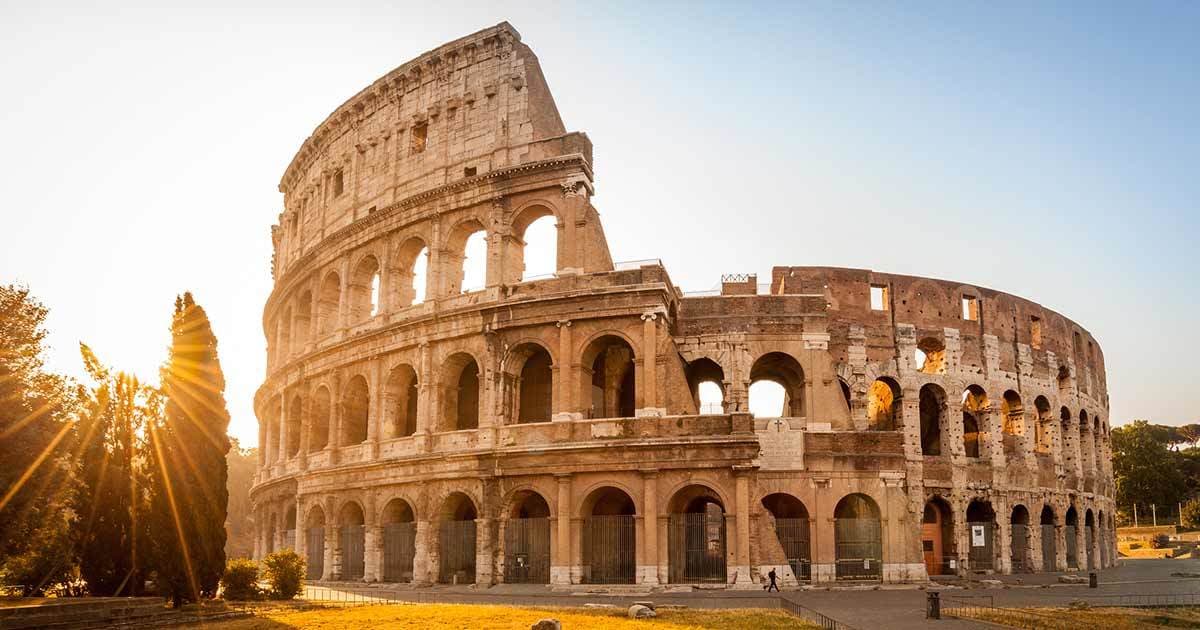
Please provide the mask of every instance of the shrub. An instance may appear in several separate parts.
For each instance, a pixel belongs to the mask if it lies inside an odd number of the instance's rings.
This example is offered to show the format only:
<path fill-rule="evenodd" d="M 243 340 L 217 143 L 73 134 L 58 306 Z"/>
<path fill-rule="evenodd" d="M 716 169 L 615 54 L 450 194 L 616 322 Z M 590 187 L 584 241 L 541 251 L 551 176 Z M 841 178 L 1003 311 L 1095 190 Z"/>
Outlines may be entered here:
<path fill-rule="evenodd" d="M 223 597 L 228 600 L 251 600 L 260 598 L 262 594 L 258 584 L 258 566 L 254 561 L 244 558 L 230 560 L 221 579 L 221 585 Z"/>
<path fill-rule="evenodd" d="M 269 554 L 263 561 L 263 577 L 269 584 L 269 598 L 274 599 L 281 599 L 285 600 L 294 598 L 302 590 L 305 571 L 305 560 L 291 549 L 285 549 Z"/>
<path fill-rule="evenodd" d="M 1181 518 L 1183 525 L 1189 528 L 1200 529 L 1200 497 L 1196 497 L 1183 504 L 1181 514 Z"/>

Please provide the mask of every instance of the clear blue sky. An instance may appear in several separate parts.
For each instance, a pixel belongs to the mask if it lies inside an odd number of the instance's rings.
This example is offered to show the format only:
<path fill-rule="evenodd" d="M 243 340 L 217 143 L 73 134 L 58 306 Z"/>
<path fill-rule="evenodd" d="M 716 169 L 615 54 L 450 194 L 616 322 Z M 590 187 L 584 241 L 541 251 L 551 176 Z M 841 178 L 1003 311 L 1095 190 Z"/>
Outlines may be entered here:
<path fill-rule="evenodd" d="M 4 2 L 0 7 L 0 187 L 0 282 L 24 281 L 52 308 L 52 367 L 78 374 L 76 342 L 87 341 L 108 361 L 152 379 L 165 351 L 173 295 L 190 288 L 209 312 L 221 342 L 235 435 L 252 444 L 257 437 L 250 402 L 265 367 L 260 311 L 269 289 L 270 226 L 282 206 L 276 183 L 303 138 L 341 102 L 391 68 L 447 40 L 508 19 L 538 54 L 568 128 L 587 131 L 595 144 L 597 203 L 616 259 L 663 257 L 676 283 L 688 289 L 709 288 L 723 272 L 767 272 L 774 264 L 828 264 L 949 278 L 1028 296 L 1075 319 L 1098 337 L 1107 361 L 1114 424 L 1138 417 L 1169 424 L 1197 421 L 1194 362 L 1200 354 L 1200 258 L 1194 240 L 1200 225 L 1200 3 L 829 3 L 736 5 L 612 3 L 328 3 L 202 3 L 180 6 Z"/>

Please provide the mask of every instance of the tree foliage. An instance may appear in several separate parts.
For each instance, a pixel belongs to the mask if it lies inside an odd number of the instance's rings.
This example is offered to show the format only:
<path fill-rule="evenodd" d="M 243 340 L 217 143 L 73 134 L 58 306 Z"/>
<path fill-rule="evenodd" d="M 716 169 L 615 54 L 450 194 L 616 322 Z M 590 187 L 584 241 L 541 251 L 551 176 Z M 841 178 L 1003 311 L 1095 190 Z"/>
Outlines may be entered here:
<path fill-rule="evenodd" d="M 236 439 L 232 438 L 232 446 L 227 456 L 229 501 L 226 525 L 227 537 L 225 549 L 227 558 L 250 557 L 254 551 L 254 534 L 249 492 L 257 464 L 257 448 L 242 449 Z"/>
<path fill-rule="evenodd" d="M 74 563 L 68 538 L 73 517 L 69 508 L 73 483 L 74 459 L 71 455 L 75 442 L 71 420 L 78 400 L 66 379 L 45 370 L 43 357 L 48 310 L 24 287 L 0 284 L 0 581 L 21 586 L 29 594 L 37 594 L 65 580 Z"/>
<path fill-rule="evenodd" d="M 1173 450 L 1174 445 L 1178 444 L 1176 428 L 1150 424 L 1144 420 L 1137 420 L 1132 423 L 1112 430 L 1113 468 L 1116 483 L 1118 505 L 1123 506 L 1155 504 L 1159 506 L 1173 506 L 1187 497 L 1189 486 L 1182 469 L 1187 453 Z"/>
<path fill-rule="evenodd" d="M 215 596 L 225 568 L 225 525 L 228 501 L 226 457 L 230 444 L 227 434 L 229 418 L 224 397 L 225 383 L 217 352 L 217 342 L 205 311 L 195 303 L 190 292 L 176 299 L 171 327 L 172 341 L 167 362 L 161 371 L 161 385 L 166 404 L 161 422 L 151 426 L 148 433 L 154 480 L 152 510 L 155 530 L 165 534 L 154 537 L 157 583 L 164 594 L 171 596 L 175 604 Z"/>
<path fill-rule="evenodd" d="M 263 577 L 267 580 L 269 587 L 268 595 L 272 599 L 290 600 L 300 593 L 303 587 L 303 582 L 306 564 L 304 559 L 291 549 L 285 549 L 268 554 L 263 560 Z"/>

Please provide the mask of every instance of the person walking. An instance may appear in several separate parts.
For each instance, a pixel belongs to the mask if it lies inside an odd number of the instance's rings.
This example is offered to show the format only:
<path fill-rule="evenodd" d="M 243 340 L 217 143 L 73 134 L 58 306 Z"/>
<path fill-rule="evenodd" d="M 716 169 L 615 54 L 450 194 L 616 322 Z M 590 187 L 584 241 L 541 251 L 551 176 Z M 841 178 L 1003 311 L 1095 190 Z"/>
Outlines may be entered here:
<path fill-rule="evenodd" d="M 777 584 L 777 575 L 775 569 L 771 569 L 768 574 L 769 580 L 769 584 L 763 588 L 769 593 L 772 589 L 777 592 L 780 590 Z"/>

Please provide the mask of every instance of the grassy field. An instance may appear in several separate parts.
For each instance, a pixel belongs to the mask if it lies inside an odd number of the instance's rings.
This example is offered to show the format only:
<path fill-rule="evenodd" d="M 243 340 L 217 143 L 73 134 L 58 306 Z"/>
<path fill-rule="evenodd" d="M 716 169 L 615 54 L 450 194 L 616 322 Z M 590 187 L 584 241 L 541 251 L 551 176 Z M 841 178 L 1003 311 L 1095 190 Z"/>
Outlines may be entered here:
<path fill-rule="evenodd" d="M 649 620 L 634 620 L 627 618 L 625 609 L 534 608 L 482 605 L 436 604 L 402 604 L 339 608 L 324 608 L 299 611 L 279 610 L 267 611 L 254 618 L 203 624 L 207 630 L 281 630 L 287 628 L 300 628 L 320 630 L 468 630 L 527 630 L 540 619 L 557 618 L 565 629 L 626 630 L 651 628 L 658 630 L 772 630 L 817 628 L 782 611 L 757 609 L 735 610 L 661 610 L 657 618 Z"/>
<path fill-rule="evenodd" d="M 1138 609 L 1130 608 L 1096 608 L 1081 610 L 1061 608 L 998 609 L 991 611 L 982 611 L 972 614 L 969 618 L 992 622 L 1014 628 L 1050 630 L 1102 629 L 1107 630 L 1160 630 L 1168 628 L 1200 628 L 1200 608 L 1192 607 Z"/>

